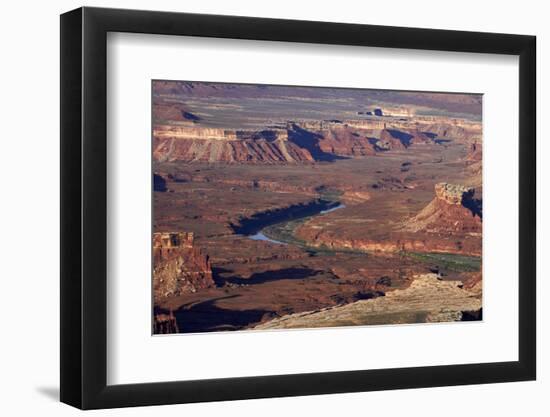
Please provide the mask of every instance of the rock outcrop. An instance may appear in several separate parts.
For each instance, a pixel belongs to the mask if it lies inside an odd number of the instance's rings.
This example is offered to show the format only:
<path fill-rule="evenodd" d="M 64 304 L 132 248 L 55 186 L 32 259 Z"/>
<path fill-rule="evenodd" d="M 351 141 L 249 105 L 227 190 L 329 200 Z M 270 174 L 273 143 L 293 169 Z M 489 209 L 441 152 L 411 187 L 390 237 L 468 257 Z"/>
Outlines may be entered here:
<path fill-rule="evenodd" d="M 437 198 L 442 200 L 450 204 L 457 205 L 461 205 L 464 201 L 472 199 L 475 192 L 473 188 L 460 185 L 445 183 L 439 183 L 435 185 L 435 193 Z"/>
<path fill-rule="evenodd" d="M 308 150 L 295 144 L 289 140 L 286 130 L 277 129 L 257 131 L 240 131 L 227 129 L 175 127 L 171 126 L 156 126 L 154 130 L 154 143 L 153 156 L 158 161 L 212 162 L 235 163 L 264 163 L 268 164 L 287 163 L 304 163 L 313 162 L 314 159 Z"/>
<path fill-rule="evenodd" d="M 153 233 L 153 287 L 155 301 L 185 293 L 194 292 L 198 290 L 214 286 L 209 258 L 200 249 L 195 247 L 193 233 L 179 232 Z"/>
<path fill-rule="evenodd" d="M 380 134 L 380 139 L 376 142 L 376 146 L 383 150 L 404 149 L 410 146 L 412 141 L 413 135 L 405 132 L 394 129 L 383 129 Z"/>
<path fill-rule="evenodd" d="M 330 161 L 350 157 L 372 156 L 379 152 L 408 149 L 411 145 L 443 144 L 456 139 L 464 141 L 474 141 L 473 161 L 480 159 L 480 148 L 476 142 L 481 136 L 480 128 L 476 124 L 470 125 L 418 122 L 413 125 L 409 121 L 394 120 L 390 122 L 373 120 L 327 120 L 315 121 L 307 120 L 289 121 L 268 126 L 264 129 L 248 130 L 201 126 L 201 118 L 182 108 L 159 105 L 155 112 L 155 123 L 153 127 L 154 157 L 157 161 L 213 162 L 234 163 L 269 164 L 308 163 L 319 161 Z"/>
<path fill-rule="evenodd" d="M 393 324 L 435 322 L 446 322 L 466 320 L 481 319 L 481 284 L 469 289 L 464 288 L 461 281 L 441 281 L 436 274 L 425 274 L 417 277 L 411 284 L 409 288 L 387 292 L 385 296 L 364 300 L 341 306 L 331 307 L 319 310 L 288 315 L 256 326 L 254 329 L 278 329 L 332 327 L 339 326 Z"/>
<path fill-rule="evenodd" d="M 444 235 L 453 234 L 459 236 L 466 234 L 476 236 L 481 236 L 482 228 L 482 219 L 481 200 L 474 200 L 475 189 L 470 187 L 459 185 L 444 183 L 439 183 L 435 185 L 435 198 L 422 210 L 415 216 L 407 221 L 404 227 L 405 231 L 435 233 Z"/>
<path fill-rule="evenodd" d="M 320 132 L 322 137 L 319 142 L 320 149 L 324 152 L 342 156 L 358 156 L 375 155 L 376 153 L 374 146 L 371 142 L 368 137 L 360 134 L 347 126 L 335 126 Z"/>

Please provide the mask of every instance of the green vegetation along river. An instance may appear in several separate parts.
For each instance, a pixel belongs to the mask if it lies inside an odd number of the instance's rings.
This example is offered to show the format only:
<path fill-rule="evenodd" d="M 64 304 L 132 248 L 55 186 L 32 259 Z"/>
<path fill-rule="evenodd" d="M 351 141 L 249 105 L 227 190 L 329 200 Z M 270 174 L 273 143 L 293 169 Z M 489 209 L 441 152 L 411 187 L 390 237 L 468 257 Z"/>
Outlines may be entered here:
<path fill-rule="evenodd" d="M 328 255 L 338 253 L 351 253 L 365 256 L 373 253 L 350 249 L 335 249 L 322 246 L 320 247 L 308 245 L 306 241 L 297 238 L 294 233 L 295 229 L 305 222 L 315 216 L 327 214 L 333 211 L 345 208 L 345 205 L 337 201 L 320 200 L 323 202 L 317 205 L 304 214 L 302 207 L 298 213 L 289 212 L 274 221 L 272 214 L 264 226 L 261 225 L 262 221 L 261 215 L 255 217 L 254 226 L 247 235 L 250 239 L 266 241 L 276 244 L 297 246 L 315 255 Z M 481 257 L 470 256 L 448 253 L 431 253 L 399 252 L 398 256 L 405 256 L 435 267 L 441 271 L 460 272 L 475 272 L 481 270 Z"/>

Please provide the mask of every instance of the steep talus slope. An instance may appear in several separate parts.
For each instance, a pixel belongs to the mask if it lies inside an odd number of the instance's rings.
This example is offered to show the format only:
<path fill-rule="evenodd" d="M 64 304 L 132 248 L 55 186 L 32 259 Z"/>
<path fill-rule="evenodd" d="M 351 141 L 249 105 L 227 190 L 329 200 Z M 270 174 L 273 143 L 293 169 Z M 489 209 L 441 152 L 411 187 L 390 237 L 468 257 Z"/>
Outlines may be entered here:
<path fill-rule="evenodd" d="M 297 145 L 288 139 L 287 131 L 281 130 L 265 130 L 258 132 L 247 132 L 231 130 L 201 128 L 172 127 L 158 126 L 154 131 L 154 144 L 153 154 L 155 159 L 159 161 L 214 162 L 220 162 L 231 163 L 236 162 L 259 163 L 302 163 L 313 162 L 313 158 L 309 151 Z"/>

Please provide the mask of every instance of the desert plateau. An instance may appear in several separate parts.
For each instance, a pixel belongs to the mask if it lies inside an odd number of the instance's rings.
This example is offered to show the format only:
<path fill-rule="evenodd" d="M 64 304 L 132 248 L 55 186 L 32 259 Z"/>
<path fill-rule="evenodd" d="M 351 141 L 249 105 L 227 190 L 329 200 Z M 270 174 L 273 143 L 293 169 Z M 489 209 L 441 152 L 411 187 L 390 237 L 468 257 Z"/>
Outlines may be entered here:
<path fill-rule="evenodd" d="M 153 233 L 152 239 L 152 334 L 285 329 L 466 321 L 482 320 L 482 94 L 424 92 L 152 80 Z"/>

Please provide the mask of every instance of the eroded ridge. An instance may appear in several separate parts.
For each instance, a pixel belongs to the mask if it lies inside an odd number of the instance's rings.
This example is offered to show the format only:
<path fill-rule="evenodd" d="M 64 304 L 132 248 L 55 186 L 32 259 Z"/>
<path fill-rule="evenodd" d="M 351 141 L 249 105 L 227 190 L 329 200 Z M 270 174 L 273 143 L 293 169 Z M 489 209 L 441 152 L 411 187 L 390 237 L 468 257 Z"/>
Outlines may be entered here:
<path fill-rule="evenodd" d="M 194 246 L 194 236 L 192 232 L 158 232 L 153 234 L 153 260 L 154 264 L 153 277 L 153 289 L 155 299 L 163 299 L 185 293 L 193 293 L 200 289 L 208 288 L 213 286 L 212 271 L 208 256 Z"/>
<path fill-rule="evenodd" d="M 358 325 L 400 324 L 430 322 L 443 322 L 467 320 L 473 316 L 481 317 L 481 282 L 477 283 L 473 288 L 465 289 L 461 281 L 443 281 L 435 274 L 419 275 L 407 289 L 389 292 L 383 297 L 357 301 L 350 304 L 313 311 L 294 314 L 272 320 L 254 327 L 257 329 L 279 329 L 302 328 L 333 327 Z"/>
<path fill-rule="evenodd" d="M 481 319 L 483 156 L 482 95 L 461 94 L 175 81 L 154 81 L 152 91 L 153 229 L 153 330 L 154 334 L 211 332 L 271 328 L 390 324 Z"/>

